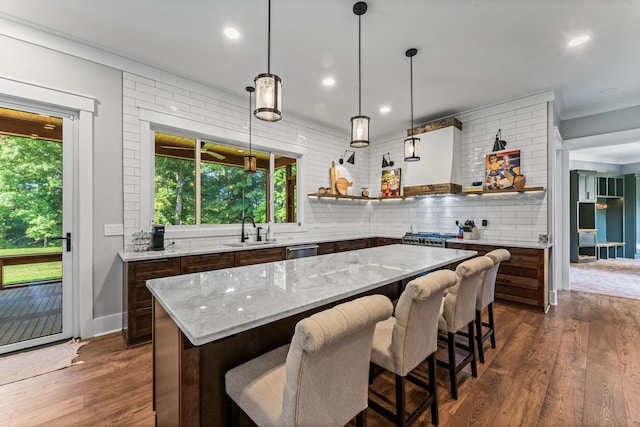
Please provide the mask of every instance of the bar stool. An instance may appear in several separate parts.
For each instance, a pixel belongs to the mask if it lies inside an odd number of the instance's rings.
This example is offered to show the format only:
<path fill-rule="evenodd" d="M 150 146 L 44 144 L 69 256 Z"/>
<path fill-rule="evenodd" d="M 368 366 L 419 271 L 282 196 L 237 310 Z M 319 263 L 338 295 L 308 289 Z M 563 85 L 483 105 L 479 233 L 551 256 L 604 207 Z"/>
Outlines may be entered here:
<path fill-rule="evenodd" d="M 438 323 L 439 312 L 445 290 L 457 284 L 457 275 L 451 270 L 439 270 L 410 281 L 401 295 L 397 303 L 394 316 L 376 325 L 372 346 L 371 363 L 394 373 L 396 392 L 395 413 L 389 410 L 370 398 L 369 406 L 374 410 L 401 427 L 411 425 L 431 405 L 432 424 L 438 425 L 438 417 L 435 354 L 437 347 Z M 419 386 L 427 392 L 426 398 L 407 418 L 405 406 L 405 379 Z M 409 373 L 427 358 L 429 375 L 428 384 Z"/>
<path fill-rule="evenodd" d="M 381 295 L 372 295 L 351 301 L 313 315 L 298 322 L 291 344 L 280 347 L 230 370 L 225 375 L 226 392 L 237 405 L 259 426 L 343 426 L 356 416 L 356 425 L 366 425 L 368 375 L 372 341 L 376 323 L 389 318 L 394 308 L 388 298 Z"/>
<path fill-rule="evenodd" d="M 475 318 L 476 334 L 478 349 L 478 358 L 481 363 L 485 363 L 484 352 L 484 341 L 490 338 L 491 348 L 496 348 L 494 321 L 493 304 L 495 296 L 495 289 L 497 273 L 501 263 L 510 259 L 511 255 L 509 251 L 505 249 L 496 249 L 484 255 L 492 260 L 493 266 L 485 272 L 484 279 L 479 288 L 477 296 Z M 483 322 L 482 317 L 482 311 L 487 306 L 488 316 L 488 322 Z M 483 327 L 488 328 L 487 332 L 483 334 Z"/>
<path fill-rule="evenodd" d="M 450 289 L 443 299 L 439 319 L 439 334 L 438 339 L 446 343 L 448 356 L 447 362 L 437 359 L 438 365 L 448 369 L 451 386 L 451 396 L 456 400 L 458 396 L 457 389 L 457 375 L 466 365 L 471 364 L 472 377 L 477 377 L 477 368 L 475 355 L 474 332 L 475 305 L 477 293 L 483 277 L 483 273 L 494 265 L 489 257 L 480 256 L 463 262 L 457 266 L 455 273 L 458 277 L 457 284 Z M 466 325 L 467 328 L 468 345 L 462 346 L 456 344 L 456 333 Z M 467 350 L 467 354 L 460 362 L 456 364 L 456 348 Z"/>

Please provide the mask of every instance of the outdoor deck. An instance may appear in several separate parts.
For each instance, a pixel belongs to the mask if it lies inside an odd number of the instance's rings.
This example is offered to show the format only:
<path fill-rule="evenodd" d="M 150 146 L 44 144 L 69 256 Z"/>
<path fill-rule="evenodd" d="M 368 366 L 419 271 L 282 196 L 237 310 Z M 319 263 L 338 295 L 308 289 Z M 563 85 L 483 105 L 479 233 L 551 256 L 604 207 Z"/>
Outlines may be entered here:
<path fill-rule="evenodd" d="M 62 305 L 61 282 L 52 283 L 12 288 L 5 288 L 0 290 L 0 346 L 62 332 Z"/>

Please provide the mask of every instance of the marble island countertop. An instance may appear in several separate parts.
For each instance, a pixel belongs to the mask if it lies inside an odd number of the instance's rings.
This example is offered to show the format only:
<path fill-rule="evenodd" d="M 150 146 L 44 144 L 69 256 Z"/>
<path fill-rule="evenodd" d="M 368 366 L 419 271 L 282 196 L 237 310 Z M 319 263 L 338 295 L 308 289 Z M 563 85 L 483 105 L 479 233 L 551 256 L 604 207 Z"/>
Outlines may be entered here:
<path fill-rule="evenodd" d="M 146 283 L 153 296 L 162 306 L 177 325 L 194 345 L 201 345 L 296 314 L 375 289 L 474 256 L 477 252 L 460 250 L 407 245 L 390 245 L 353 251 L 191 274 L 150 280 Z"/>

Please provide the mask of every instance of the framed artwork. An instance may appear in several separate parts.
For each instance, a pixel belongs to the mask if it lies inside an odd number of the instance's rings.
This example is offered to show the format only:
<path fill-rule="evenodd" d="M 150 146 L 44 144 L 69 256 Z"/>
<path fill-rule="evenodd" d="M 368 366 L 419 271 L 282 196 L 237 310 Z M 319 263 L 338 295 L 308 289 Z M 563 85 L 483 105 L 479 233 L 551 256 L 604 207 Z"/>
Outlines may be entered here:
<path fill-rule="evenodd" d="M 401 195 L 401 168 L 395 169 L 388 169 L 382 171 L 381 185 L 381 193 L 382 197 L 399 196 Z"/>
<path fill-rule="evenodd" d="M 483 186 L 485 190 L 513 189 L 515 176 L 520 175 L 520 150 L 513 150 L 496 153 L 490 153 L 486 155 L 485 162 L 485 181 Z"/>

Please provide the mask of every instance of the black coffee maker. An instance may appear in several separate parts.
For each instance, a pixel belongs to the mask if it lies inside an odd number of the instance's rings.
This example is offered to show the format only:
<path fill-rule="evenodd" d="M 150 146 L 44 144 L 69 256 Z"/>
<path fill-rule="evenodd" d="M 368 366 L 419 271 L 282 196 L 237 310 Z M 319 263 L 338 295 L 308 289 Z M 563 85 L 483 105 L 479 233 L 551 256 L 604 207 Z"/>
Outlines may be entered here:
<path fill-rule="evenodd" d="M 160 224 L 154 224 L 152 227 L 152 249 L 155 251 L 160 251 L 164 250 L 164 242 L 165 226 Z"/>

